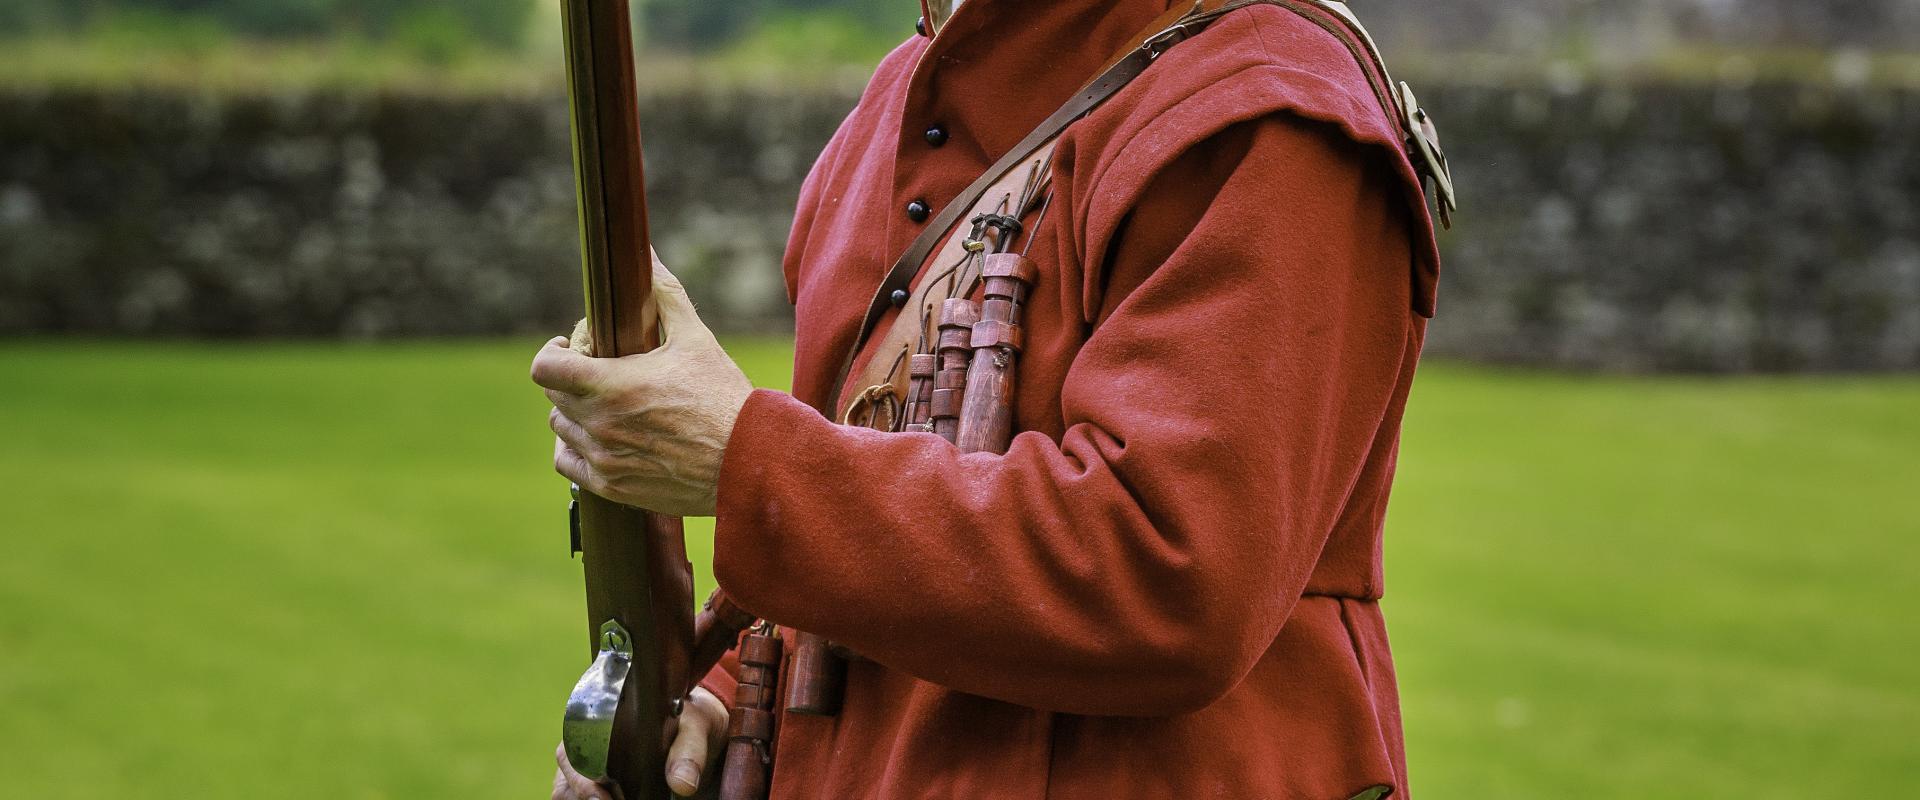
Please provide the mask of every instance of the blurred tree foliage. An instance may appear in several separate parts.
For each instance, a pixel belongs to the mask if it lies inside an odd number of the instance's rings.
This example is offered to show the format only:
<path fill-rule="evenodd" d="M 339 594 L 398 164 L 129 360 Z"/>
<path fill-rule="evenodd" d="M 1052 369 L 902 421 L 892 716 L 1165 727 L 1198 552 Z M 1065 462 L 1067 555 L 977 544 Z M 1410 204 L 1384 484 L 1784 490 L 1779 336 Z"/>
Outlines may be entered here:
<path fill-rule="evenodd" d="M 60 0 L 9 0 L 0 3 L 0 34 L 18 34 L 73 28 L 84 18 L 86 9 L 83 3 Z"/>

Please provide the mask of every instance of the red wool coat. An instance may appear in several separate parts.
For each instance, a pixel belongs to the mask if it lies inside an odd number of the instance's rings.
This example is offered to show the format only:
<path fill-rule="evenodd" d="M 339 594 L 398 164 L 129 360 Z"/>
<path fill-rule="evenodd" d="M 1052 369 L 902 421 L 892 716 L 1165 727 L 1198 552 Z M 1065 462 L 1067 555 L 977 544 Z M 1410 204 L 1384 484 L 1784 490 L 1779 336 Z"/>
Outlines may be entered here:
<path fill-rule="evenodd" d="M 889 55 L 806 181 L 783 269 L 798 321 L 793 394 L 754 393 L 733 431 L 720 479 L 715 569 L 721 586 L 751 612 L 841 642 L 872 660 L 850 665 L 844 711 L 834 718 L 781 717 L 774 798 L 1350 798 L 1381 786 L 1406 796 L 1399 703 L 1381 610 L 1381 533 L 1403 410 L 1431 305 L 1437 262 L 1425 205 L 1396 133 L 1347 48 L 1320 27 L 1271 6 L 1237 10 L 1176 49 L 1062 138 L 1055 160 L 1056 199 L 1030 253 L 1042 271 L 1027 312 L 1014 441 L 1006 455 L 964 455 L 933 434 L 887 434 L 831 424 L 835 373 L 879 279 L 921 229 L 904 209 L 915 199 L 940 209 L 1167 7 L 1166 0 L 968 0 L 934 41 L 917 36 Z M 705 684 L 731 699 L 731 679 L 718 670 Z"/>

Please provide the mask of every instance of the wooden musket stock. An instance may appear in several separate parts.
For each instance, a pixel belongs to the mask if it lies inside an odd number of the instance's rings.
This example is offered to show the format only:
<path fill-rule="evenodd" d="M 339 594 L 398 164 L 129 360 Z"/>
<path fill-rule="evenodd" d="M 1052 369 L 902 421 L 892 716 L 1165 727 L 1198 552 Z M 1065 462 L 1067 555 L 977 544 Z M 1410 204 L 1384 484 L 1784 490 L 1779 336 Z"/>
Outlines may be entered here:
<path fill-rule="evenodd" d="M 563 0 L 563 9 L 588 323 L 595 357 L 610 358 L 645 352 L 657 345 L 657 326 L 651 296 L 651 268 L 629 10 L 627 0 Z M 590 640 L 598 646 L 602 624 L 613 619 L 629 633 L 633 658 L 615 715 L 606 772 L 629 800 L 665 800 L 671 796 L 664 779 L 665 736 L 687 688 L 693 630 L 691 576 L 680 520 L 611 502 L 582 491 L 578 500 L 578 545 L 584 563 Z"/>

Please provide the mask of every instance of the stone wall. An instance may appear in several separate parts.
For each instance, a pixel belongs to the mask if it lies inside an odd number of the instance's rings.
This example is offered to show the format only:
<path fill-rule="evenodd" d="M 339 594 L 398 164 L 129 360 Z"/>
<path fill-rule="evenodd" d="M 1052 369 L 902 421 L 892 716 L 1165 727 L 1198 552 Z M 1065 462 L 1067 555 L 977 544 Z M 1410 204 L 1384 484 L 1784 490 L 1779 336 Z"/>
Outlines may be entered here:
<path fill-rule="evenodd" d="M 8 90 L 0 109 L 0 334 L 356 337 L 554 331 L 577 315 L 577 260 L 564 101 L 554 98 L 301 93 L 268 96 Z M 1459 228 L 1444 238 L 1448 259 L 1431 352 L 1480 360 L 1616 370 L 1768 371 L 1920 368 L 1920 121 L 1920 92 L 1890 88 L 1781 85 L 1617 86 L 1557 79 L 1552 87 L 1426 86 L 1422 95 L 1441 118 L 1466 206 Z M 776 266 L 800 179 L 855 95 L 694 88 L 645 98 L 655 236 L 711 318 L 734 330 L 780 330 L 791 324 Z"/>
<path fill-rule="evenodd" d="M 275 336 L 451 335 L 552 330 L 579 316 L 579 264 L 566 105 L 562 98 L 452 98 L 391 94 L 292 93 L 276 96 L 135 92 L 0 93 L 0 325 L 0 333 L 71 332 L 106 335 Z M 851 97 L 691 91 L 647 98 L 647 146 L 655 155 L 648 167 L 657 248 L 671 254 L 706 310 L 733 328 L 781 329 L 791 325 L 777 266 L 798 189 L 812 158 L 852 103 Z"/>
<path fill-rule="evenodd" d="M 1432 328 L 1432 351 L 1495 361 L 1621 370 L 1763 371 L 1920 368 L 1920 146 L 1909 132 L 1920 123 L 1920 94 L 1888 90 L 1839 91 L 1820 86 L 1595 87 L 1548 89 L 1441 88 L 1423 99 L 1439 111 L 1466 208 L 1461 226 L 1446 239 L 1441 315 Z"/>
<path fill-rule="evenodd" d="M 1850 48 L 1911 52 L 1920 41 L 1920 3 L 1905 0 L 1530 0 L 1352 0 L 1351 4 L 1390 52 L 1480 52 L 1539 55 L 1578 55 L 1607 61 L 1649 56 L 1671 47 L 1804 48 L 1829 51 Z"/>

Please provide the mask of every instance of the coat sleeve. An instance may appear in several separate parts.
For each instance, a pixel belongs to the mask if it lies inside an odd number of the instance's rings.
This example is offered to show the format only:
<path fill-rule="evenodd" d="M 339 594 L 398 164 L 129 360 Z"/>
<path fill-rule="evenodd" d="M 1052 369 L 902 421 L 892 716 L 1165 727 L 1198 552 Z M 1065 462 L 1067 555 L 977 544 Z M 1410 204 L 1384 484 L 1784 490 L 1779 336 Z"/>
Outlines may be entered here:
<path fill-rule="evenodd" d="M 939 437 L 839 427 L 789 395 L 762 390 L 748 400 L 731 438 L 720 478 L 715 570 L 719 581 L 744 607 L 775 621 L 827 636 L 888 667 L 955 690 L 1045 710 L 1100 715 L 1169 715 L 1203 708 L 1237 685 L 1266 651 L 1296 603 L 1386 414 L 1405 355 L 1409 315 L 1406 224 L 1392 178 L 1371 164 L 1379 158 L 1325 126 L 1277 114 L 1230 128 L 1183 155 L 1150 186 L 1107 251 L 1103 308 L 1063 387 L 1064 436 L 1021 433 L 1004 456 L 961 453 Z"/>

